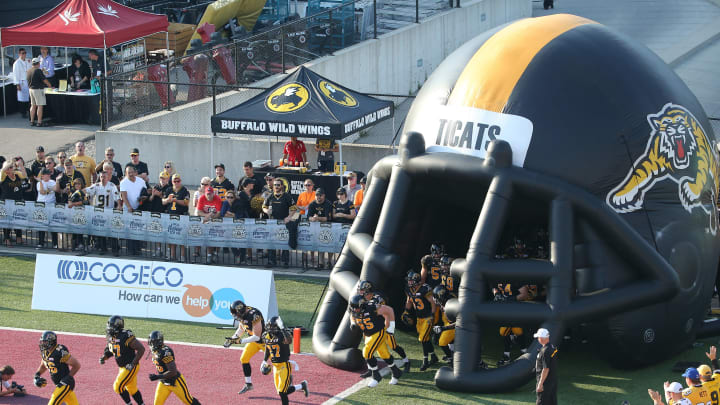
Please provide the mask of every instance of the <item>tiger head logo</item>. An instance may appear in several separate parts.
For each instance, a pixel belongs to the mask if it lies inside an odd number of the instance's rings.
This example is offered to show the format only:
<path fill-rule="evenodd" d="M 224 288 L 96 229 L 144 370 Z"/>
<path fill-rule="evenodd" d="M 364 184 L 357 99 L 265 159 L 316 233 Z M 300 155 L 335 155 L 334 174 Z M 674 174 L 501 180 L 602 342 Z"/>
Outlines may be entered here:
<path fill-rule="evenodd" d="M 624 213 L 636 211 L 643 207 L 645 194 L 658 182 L 668 179 L 678 184 L 678 194 L 680 202 L 689 213 L 696 207 L 700 207 L 710 218 L 709 232 L 715 235 L 717 231 L 717 212 L 715 208 L 718 186 L 718 156 L 713 143 L 692 113 L 682 106 L 668 103 L 657 113 L 648 115 L 647 120 L 651 128 L 650 136 L 644 153 L 637 159 L 624 180 L 607 194 L 606 202 L 615 212 Z"/>

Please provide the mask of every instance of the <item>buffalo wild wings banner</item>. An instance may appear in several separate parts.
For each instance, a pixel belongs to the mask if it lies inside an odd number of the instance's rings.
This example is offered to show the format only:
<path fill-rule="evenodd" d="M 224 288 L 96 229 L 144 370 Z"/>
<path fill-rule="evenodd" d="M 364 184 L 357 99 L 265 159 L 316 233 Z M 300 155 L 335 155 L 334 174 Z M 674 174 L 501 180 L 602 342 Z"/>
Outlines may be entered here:
<path fill-rule="evenodd" d="M 29 229 L 33 230 L 80 234 L 192 246 L 226 247 L 268 249 L 287 249 L 290 233 L 283 221 L 273 220 L 219 218 L 203 224 L 201 217 L 195 217 L 139 212 L 128 213 L 121 210 L 106 209 L 87 206 L 68 208 L 62 205 L 47 206 L 42 203 L 5 200 L 0 200 L 0 227 L 8 229 Z M 340 252 L 345 242 L 350 226 L 349 224 L 308 222 L 302 220 L 298 225 L 298 249 L 302 250 L 326 252 Z"/>

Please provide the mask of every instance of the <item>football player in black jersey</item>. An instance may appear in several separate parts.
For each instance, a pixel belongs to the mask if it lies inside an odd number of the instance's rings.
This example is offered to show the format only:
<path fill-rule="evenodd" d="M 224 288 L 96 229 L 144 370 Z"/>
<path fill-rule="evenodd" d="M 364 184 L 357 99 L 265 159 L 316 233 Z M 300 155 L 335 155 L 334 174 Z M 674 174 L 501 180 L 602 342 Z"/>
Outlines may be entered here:
<path fill-rule="evenodd" d="M 280 318 L 276 316 L 270 319 L 265 327 L 265 331 L 262 336 L 262 340 L 265 346 L 264 360 L 261 365 L 261 371 L 263 375 L 268 375 L 272 367 L 274 378 L 274 383 L 283 405 L 289 405 L 288 395 L 300 390 L 304 392 L 305 397 L 309 395 L 308 387 L 308 383 L 305 379 L 299 384 L 292 385 L 292 370 L 290 358 L 290 344 L 292 341 L 292 336 L 289 331 L 285 329 Z M 268 359 L 272 365 L 268 364 Z"/>
<path fill-rule="evenodd" d="M 152 381 L 158 381 L 155 394 L 154 405 L 163 405 L 172 392 L 186 405 L 201 405 L 200 402 L 191 395 L 183 375 L 177 369 L 173 350 L 164 343 L 164 335 L 159 331 L 152 331 L 147 340 L 153 356 L 152 360 L 157 370 L 157 374 L 150 374 L 148 378 Z"/>
<path fill-rule="evenodd" d="M 406 280 L 407 284 L 405 292 L 407 297 L 404 315 L 414 308 L 417 319 L 415 324 L 418 335 L 418 340 L 421 342 L 423 350 L 423 362 L 419 371 L 425 371 L 432 364 L 436 363 L 438 360 L 437 356 L 434 352 L 434 348 L 430 339 L 433 325 L 434 324 L 433 315 L 436 311 L 436 307 L 432 297 L 432 290 L 429 285 L 422 283 L 420 274 L 411 270 L 407 273 Z"/>
<path fill-rule="evenodd" d="M 47 369 L 50 373 L 51 379 L 56 387 L 53 392 L 47 405 L 58 405 L 62 404 L 71 405 L 78 405 L 78 401 L 74 392 L 75 386 L 74 376 L 80 368 L 80 364 L 78 360 L 71 356 L 67 348 L 63 345 L 57 343 L 57 337 L 55 333 L 51 331 L 45 331 L 42 335 L 39 344 L 42 359 L 41 363 L 34 376 L 34 385 L 37 387 L 43 387 L 47 384 L 47 380 L 40 375 Z"/>
<path fill-rule="evenodd" d="M 451 275 L 450 270 L 451 263 L 452 261 L 449 256 L 443 255 L 440 260 L 440 285 L 444 287 L 447 292 L 449 296 L 448 298 L 457 298 L 458 296 L 459 279 L 456 277 Z"/>
<path fill-rule="evenodd" d="M 509 283 L 498 283 L 497 287 L 492 290 L 495 302 L 520 301 L 531 301 L 537 294 L 537 287 L 523 284 L 517 289 Z M 503 326 L 499 328 L 499 333 L 503 338 L 504 349 L 502 358 L 498 361 L 497 365 L 501 366 L 511 363 L 510 353 L 513 345 L 518 344 L 522 347 L 526 347 L 524 340 L 524 330 L 520 327 Z"/>
<path fill-rule="evenodd" d="M 382 377 L 378 370 L 377 361 L 373 355 L 377 352 L 384 361 L 390 366 L 392 377 L 389 384 L 394 385 L 398 383 L 398 379 L 402 375 L 402 371 L 394 364 L 394 360 L 388 349 L 386 335 L 388 333 L 393 334 L 395 327 L 394 314 L 392 308 L 385 305 L 377 305 L 369 303 L 361 294 L 356 294 L 351 297 L 348 310 L 351 316 L 351 329 L 359 328 L 365 337 L 365 344 L 363 350 L 363 356 L 366 361 L 368 367 L 372 372 L 372 378 L 368 383 L 368 387 L 373 387 L 377 386 Z"/>
<path fill-rule="evenodd" d="M 445 305 L 452 296 L 442 284 L 433 289 L 433 299 L 435 303 L 441 310 L 441 325 L 437 325 L 433 327 L 433 332 L 439 336 L 438 344 L 445 354 L 442 360 L 452 363 L 454 349 L 453 345 L 455 336 L 455 317 L 449 317 L 445 312 Z"/>
<path fill-rule="evenodd" d="M 382 295 L 382 294 L 375 290 L 373 284 L 369 281 L 365 280 L 361 280 L 358 282 L 357 293 L 362 295 L 368 302 L 376 306 L 387 305 L 387 301 Z M 402 358 L 403 364 L 403 371 L 407 374 L 410 370 L 410 362 L 404 350 L 397 342 L 393 333 L 386 333 L 387 345 Z M 360 376 L 366 378 L 372 376 L 372 370 L 368 369 L 368 371 Z"/>
<path fill-rule="evenodd" d="M 114 357 L 119 369 L 116 379 L 113 385 L 113 389 L 123 400 L 125 404 L 131 404 L 131 395 L 138 405 L 144 404 L 141 394 L 137 386 L 137 376 L 140 367 L 139 362 L 145 352 L 145 348 L 135 337 L 132 331 L 128 329 L 124 329 L 124 320 L 121 316 L 112 315 L 107 322 L 106 331 L 106 337 L 107 343 L 103 354 L 99 360 L 100 364 L 104 364 L 107 359 Z"/>
<path fill-rule="evenodd" d="M 256 353 L 266 351 L 261 339 L 265 326 L 263 316 L 258 309 L 248 306 L 242 300 L 235 300 L 230 307 L 230 311 L 234 319 L 238 321 L 239 325 L 237 330 L 232 337 L 226 338 L 224 346 L 226 348 L 233 344 L 246 344 L 241 357 L 241 361 L 245 378 L 245 385 L 238 393 L 243 394 L 253 389 L 251 374 L 250 360 Z M 249 337 L 241 338 L 245 333 Z"/>

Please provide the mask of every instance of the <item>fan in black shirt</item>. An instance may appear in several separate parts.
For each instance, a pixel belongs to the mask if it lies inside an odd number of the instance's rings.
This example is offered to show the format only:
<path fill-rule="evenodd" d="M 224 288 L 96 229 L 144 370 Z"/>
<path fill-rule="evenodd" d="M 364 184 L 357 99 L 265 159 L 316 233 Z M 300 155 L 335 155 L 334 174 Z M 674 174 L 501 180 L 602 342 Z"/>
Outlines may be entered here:
<path fill-rule="evenodd" d="M 211 185 L 215 190 L 216 194 L 220 197 L 222 201 L 225 201 L 225 194 L 229 191 L 234 191 L 235 188 L 231 181 L 224 176 L 225 172 L 225 168 L 224 164 L 220 163 L 215 165 L 216 177 L 211 181 Z"/>
<path fill-rule="evenodd" d="M 245 180 L 249 179 L 254 181 L 252 190 L 251 191 L 251 197 L 256 195 L 262 193 L 264 184 L 265 183 L 263 175 L 259 173 L 255 173 L 252 163 L 250 161 L 246 161 L 243 166 L 245 174 L 238 182 L 238 187 L 243 184 L 244 184 Z"/>
<path fill-rule="evenodd" d="M 355 205 L 347 197 L 347 191 L 343 188 L 338 188 L 336 195 L 338 199 L 333 202 L 333 222 L 344 223 L 352 223 L 356 215 Z"/>
<path fill-rule="evenodd" d="M 25 173 L 15 169 L 14 164 L 10 161 L 6 161 L 2 167 L 2 171 L 0 174 L 0 187 L 3 199 L 8 200 L 23 201 L 24 187 L 29 184 L 24 177 Z M 3 229 L 5 242 L 7 246 L 11 246 L 10 239 L 10 229 Z M 17 244 L 22 244 L 22 231 L 17 229 L 15 231 Z"/>

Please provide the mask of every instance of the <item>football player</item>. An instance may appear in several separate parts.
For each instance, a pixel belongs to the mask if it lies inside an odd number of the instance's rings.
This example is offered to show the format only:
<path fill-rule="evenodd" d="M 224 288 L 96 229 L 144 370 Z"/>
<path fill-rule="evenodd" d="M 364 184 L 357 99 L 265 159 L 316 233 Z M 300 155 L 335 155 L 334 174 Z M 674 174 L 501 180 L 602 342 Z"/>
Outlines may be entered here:
<path fill-rule="evenodd" d="M 424 255 L 421 260 L 421 279 L 422 283 L 427 284 L 432 288 L 440 284 L 441 280 L 439 261 L 434 260 L 431 255 Z"/>
<path fill-rule="evenodd" d="M 444 306 L 451 297 L 449 291 L 442 285 L 433 288 L 433 299 L 435 303 L 441 310 L 442 325 L 437 325 L 433 327 L 433 332 L 439 336 L 438 344 L 445 354 L 443 360 L 451 364 L 452 366 L 454 348 L 453 346 L 455 335 L 455 319 L 450 319 L 446 313 Z"/>
<path fill-rule="evenodd" d="M 363 356 L 369 369 L 372 370 L 372 378 L 368 383 L 368 387 L 376 387 L 383 377 L 378 370 L 377 361 L 374 356 L 376 351 L 391 369 L 392 377 L 389 384 L 394 385 L 398 383 L 398 379 L 402 375 L 402 371 L 394 364 L 394 360 L 388 349 L 386 337 L 387 333 L 393 334 L 395 327 L 394 314 L 392 308 L 385 305 L 378 305 L 371 304 L 360 294 L 355 294 L 350 298 L 348 310 L 351 316 L 351 329 L 360 328 L 365 338 L 363 352 Z"/>
<path fill-rule="evenodd" d="M 449 256 L 443 255 L 440 260 L 440 283 L 445 289 L 449 295 L 448 299 L 451 298 L 457 298 L 458 296 L 459 279 L 456 277 L 451 275 L 450 270 L 451 263 L 452 261 Z"/>
<path fill-rule="evenodd" d="M 34 376 L 34 385 L 37 387 L 45 387 L 48 381 L 40 375 L 47 369 L 50 373 L 51 379 L 56 387 L 53 392 L 47 405 L 59 405 L 64 403 L 67 405 L 78 405 L 78 401 L 74 392 L 75 384 L 74 376 L 80 368 L 80 364 L 78 360 L 71 356 L 67 348 L 63 345 L 57 343 L 57 337 L 55 333 L 51 331 L 45 331 L 42 335 L 39 344 L 42 359 L 41 363 Z"/>
<path fill-rule="evenodd" d="M 141 394 L 137 386 L 137 374 L 139 371 L 139 362 L 145 352 L 145 348 L 135 337 L 132 331 L 128 329 L 124 329 L 124 320 L 121 316 L 112 315 L 107 322 L 106 331 L 106 337 L 107 343 L 103 354 L 99 360 L 100 364 L 104 364 L 107 359 L 114 356 L 117 364 L 119 368 L 117 377 L 113 385 L 113 389 L 123 400 L 125 404 L 131 404 L 131 396 L 138 405 L 144 404 Z"/>
<path fill-rule="evenodd" d="M 157 370 L 157 374 L 148 374 L 151 381 L 158 381 L 155 394 L 154 405 L 163 405 L 172 392 L 186 405 L 201 405 L 199 401 L 190 394 L 187 384 L 183 376 L 177 369 L 173 350 L 164 343 L 164 337 L 161 331 L 152 331 L 147 340 L 153 356 L 152 360 Z"/>
<path fill-rule="evenodd" d="M 274 379 L 274 383 L 283 405 L 289 405 L 289 400 L 288 395 L 300 390 L 304 392 L 305 397 L 309 395 L 308 387 L 308 383 L 305 379 L 299 384 L 292 385 L 292 371 L 290 358 L 290 344 L 292 341 L 292 336 L 289 331 L 285 329 L 280 318 L 274 315 L 268 322 L 262 336 L 265 347 L 264 359 L 261 365 L 261 371 L 263 375 L 267 375 L 272 368 Z M 268 359 L 272 365 L 268 364 Z"/>
<path fill-rule="evenodd" d="M 253 389 L 251 374 L 250 360 L 256 353 L 265 351 L 265 347 L 261 340 L 265 325 L 262 313 L 258 309 L 248 306 L 242 300 L 235 300 L 230 307 L 230 311 L 234 319 L 240 322 L 237 330 L 232 337 L 226 338 L 224 346 L 226 348 L 233 344 L 246 344 L 241 357 L 241 361 L 245 378 L 245 385 L 238 393 L 243 394 Z M 245 333 L 249 337 L 241 338 Z"/>
<path fill-rule="evenodd" d="M 420 274 L 411 270 L 407 273 L 406 280 L 407 284 L 406 289 L 407 300 L 406 300 L 404 317 L 408 315 L 409 310 L 414 309 L 417 318 L 415 324 L 418 335 L 418 340 L 422 343 L 423 353 L 423 362 L 419 371 L 424 371 L 432 364 L 436 363 L 439 360 L 434 352 L 433 344 L 430 340 L 433 323 L 433 315 L 436 311 L 436 307 L 432 297 L 432 289 L 426 284 L 422 284 Z"/>
<path fill-rule="evenodd" d="M 497 287 L 493 288 L 494 302 L 519 301 L 531 301 L 536 295 L 537 287 L 524 284 L 515 292 L 510 283 L 498 283 Z M 499 333 L 503 338 L 504 349 L 502 357 L 497 363 L 497 367 L 505 365 L 511 362 L 510 353 L 513 345 L 519 344 L 524 348 L 526 346 L 522 340 L 524 336 L 523 328 L 518 327 L 504 326 L 499 328 Z"/>
<path fill-rule="evenodd" d="M 374 287 L 371 282 L 365 280 L 361 280 L 358 282 L 357 293 L 362 295 L 369 303 L 376 306 L 387 305 L 385 298 L 378 292 L 374 290 Z M 398 343 L 393 333 L 386 333 L 387 345 L 402 358 L 403 364 L 403 371 L 407 374 L 410 370 L 410 363 L 405 351 Z M 368 371 L 360 376 L 366 378 L 372 376 L 372 370 L 368 369 Z"/>
<path fill-rule="evenodd" d="M 682 375 L 685 379 L 687 386 L 688 387 L 682 391 L 682 396 L 687 399 L 693 404 L 705 404 L 711 401 L 710 395 L 705 387 L 703 387 L 702 382 L 700 378 L 700 374 L 696 368 L 690 366 Z"/>
<path fill-rule="evenodd" d="M 718 404 L 720 401 L 720 377 L 716 374 L 720 374 L 720 370 L 713 371 L 709 366 L 703 364 L 697 368 L 700 378 L 702 382 L 702 386 L 707 390 L 713 405 L 714 404 Z"/>

